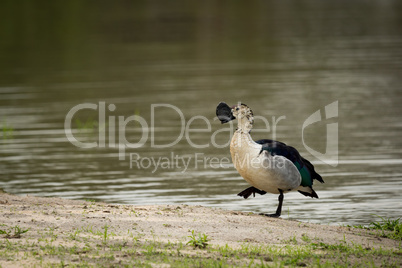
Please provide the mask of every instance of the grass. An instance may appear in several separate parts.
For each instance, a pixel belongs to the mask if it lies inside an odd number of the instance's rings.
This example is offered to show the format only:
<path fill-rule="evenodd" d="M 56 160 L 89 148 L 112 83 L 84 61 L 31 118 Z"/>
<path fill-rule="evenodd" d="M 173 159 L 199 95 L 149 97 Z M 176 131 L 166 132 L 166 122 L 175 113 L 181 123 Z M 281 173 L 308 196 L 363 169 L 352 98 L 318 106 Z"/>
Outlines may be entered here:
<path fill-rule="evenodd" d="M 100 234 L 102 238 L 102 242 L 105 247 L 107 243 L 110 238 L 113 234 L 112 233 L 108 233 L 108 229 L 109 227 L 110 226 L 106 225 L 102 228 L 104 229 L 103 233 Z"/>
<path fill-rule="evenodd" d="M 6 229 L 0 229 L 0 235 L 4 235 L 5 238 L 21 238 L 21 235 L 29 231 L 29 229 L 22 229 L 17 225 L 13 227 L 9 227 Z M 1 225 L 4 226 L 6 225 Z"/>
<path fill-rule="evenodd" d="M 161 238 L 155 233 L 153 228 L 145 228 L 140 222 L 147 222 L 147 213 L 140 210 L 133 212 L 131 207 L 121 208 L 130 223 L 128 227 L 123 228 L 108 220 L 96 222 L 89 219 L 87 224 L 76 227 L 59 228 L 57 224 L 50 226 L 41 226 L 37 224 L 31 229 L 23 228 L 24 221 L 20 221 L 22 226 L 12 226 L 0 225 L 0 229 L 3 234 L 0 238 L 0 265 L 5 267 L 21 264 L 30 267 L 52 267 L 56 266 L 87 267 L 220 267 L 381 267 L 401 267 L 402 247 L 391 249 L 386 249 L 372 245 L 351 244 L 345 237 L 334 244 L 306 234 L 293 235 L 288 239 L 275 243 L 268 241 L 264 243 L 245 242 L 239 241 L 235 243 L 220 245 L 210 243 L 210 235 L 192 230 L 190 236 L 184 229 L 182 238 L 174 241 L 167 241 L 168 237 Z M 89 217 L 90 211 L 105 210 L 102 204 L 92 203 L 84 205 L 84 209 L 89 213 L 71 213 L 67 208 L 63 220 L 73 217 L 80 221 Z M 167 229 L 176 227 L 174 223 L 168 223 L 161 221 L 160 225 Z M 13 235 L 20 234 L 20 239 L 9 239 L 4 236 L 8 234 Z M 183 210 L 172 209 L 164 211 L 166 213 L 183 213 Z M 50 217 L 60 217 L 58 213 L 44 214 Z M 121 211 L 114 210 L 109 206 L 110 213 L 116 213 Z"/>
<path fill-rule="evenodd" d="M 402 240 L 402 223 L 400 220 L 400 218 L 396 219 L 389 219 L 376 215 L 380 220 L 375 222 L 371 222 L 368 226 L 359 225 L 349 226 L 350 227 L 372 230 L 377 230 L 380 232 L 375 234 L 380 236 L 396 240 Z"/>
<path fill-rule="evenodd" d="M 206 248 L 208 244 L 208 236 L 205 234 L 198 234 L 198 236 L 196 235 L 194 230 L 192 230 L 192 235 L 188 236 L 191 239 L 186 243 L 189 245 L 191 245 L 195 248 Z"/>
<path fill-rule="evenodd" d="M 399 218 L 395 220 L 390 219 L 386 219 L 382 217 L 378 216 L 381 218 L 381 221 L 375 222 L 370 223 L 369 227 L 376 230 L 380 230 L 382 232 L 382 236 L 398 240 L 402 240 L 402 222 L 400 222 L 400 218 Z"/>
<path fill-rule="evenodd" d="M 387 267 L 399 267 L 398 257 L 401 252 L 396 252 L 389 250 L 366 248 L 360 245 L 348 244 L 345 240 L 335 244 L 303 241 L 302 245 L 293 243 L 284 245 L 278 244 L 265 244 L 259 245 L 247 243 L 243 243 L 236 247 L 227 245 L 221 246 L 217 245 L 207 246 L 208 236 L 204 234 L 198 234 L 193 230 L 187 245 L 180 242 L 160 242 L 156 236 L 153 240 L 135 239 L 129 229 L 124 235 L 118 233 L 118 238 L 109 239 L 112 232 L 113 226 L 104 226 L 100 231 L 90 226 L 79 231 L 74 230 L 69 233 L 64 234 L 59 243 L 55 243 L 51 238 L 55 236 L 55 230 L 48 229 L 40 233 L 38 238 L 19 239 L 0 244 L 0 260 L 15 261 L 30 261 L 39 266 L 49 267 L 54 265 L 54 261 L 74 267 L 118 266 L 137 267 L 165 266 L 178 267 L 312 267 L 376 267 L 380 265 Z"/>

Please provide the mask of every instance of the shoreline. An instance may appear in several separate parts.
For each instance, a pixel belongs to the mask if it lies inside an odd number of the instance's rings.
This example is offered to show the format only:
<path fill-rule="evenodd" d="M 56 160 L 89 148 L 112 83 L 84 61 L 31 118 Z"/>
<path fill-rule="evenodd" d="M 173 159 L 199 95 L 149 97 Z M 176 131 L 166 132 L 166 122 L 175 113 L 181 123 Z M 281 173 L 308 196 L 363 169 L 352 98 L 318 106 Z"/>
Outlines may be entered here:
<path fill-rule="evenodd" d="M 250 213 L 187 205 L 149 205 L 145 206 L 127 205 L 119 205 L 97 202 L 28 196 L 16 196 L 0 192 L 0 212 L 2 216 L 0 230 L 4 231 L 0 238 L 0 267 L 49 266 L 61 264 L 75 266 L 154 266 L 159 267 L 196 266 L 219 263 L 224 266 L 277 265 L 315 266 L 315 264 L 358 265 L 372 264 L 376 266 L 386 264 L 402 266 L 402 250 L 400 241 L 384 238 L 369 230 L 338 226 L 333 226 L 271 218 Z M 205 248 L 193 248 L 191 241 L 201 240 L 206 235 Z M 227 254 L 221 252 L 226 248 Z M 195 236 L 191 238 L 193 230 Z"/>

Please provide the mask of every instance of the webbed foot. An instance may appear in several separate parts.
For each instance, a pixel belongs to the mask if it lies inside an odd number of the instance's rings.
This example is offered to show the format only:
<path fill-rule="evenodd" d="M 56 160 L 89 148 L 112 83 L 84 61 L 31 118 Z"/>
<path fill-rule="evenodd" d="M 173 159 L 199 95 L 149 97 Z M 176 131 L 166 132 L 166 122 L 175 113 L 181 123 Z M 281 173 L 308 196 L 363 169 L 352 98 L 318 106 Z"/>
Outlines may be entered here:
<path fill-rule="evenodd" d="M 252 186 L 253 187 L 250 187 L 244 190 L 237 195 L 245 198 L 243 199 L 247 199 L 252 193 L 254 198 L 256 193 L 263 195 L 267 193 L 266 192 L 258 189 Z"/>
<path fill-rule="evenodd" d="M 280 216 L 281 215 L 276 213 L 272 214 L 269 214 L 261 213 L 258 215 L 261 215 L 274 218 L 279 218 Z"/>

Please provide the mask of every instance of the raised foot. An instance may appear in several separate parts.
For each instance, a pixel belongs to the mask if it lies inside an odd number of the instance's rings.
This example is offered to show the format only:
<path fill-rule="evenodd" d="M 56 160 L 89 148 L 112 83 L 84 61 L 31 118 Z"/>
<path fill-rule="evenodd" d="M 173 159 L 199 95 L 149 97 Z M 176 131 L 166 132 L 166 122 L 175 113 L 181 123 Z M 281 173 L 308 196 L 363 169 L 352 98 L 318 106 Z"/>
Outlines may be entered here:
<path fill-rule="evenodd" d="M 239 193 L 238 196 L 244 197 L 246 200 L 252 193 L 253 195 L 254 198 L 256 193 L 263 195 L 267 193 L 266 192 L 258 189 L 254 187 L 250 187 L 246 189 Z"/>
<path fill-rule="evenodd" d="M 261 213 L 258 215 L 261 215 L 274 218 L 279 218 L 280 216 L 281 215 L 276 213 L 272 214 L 269 214 Z"/>

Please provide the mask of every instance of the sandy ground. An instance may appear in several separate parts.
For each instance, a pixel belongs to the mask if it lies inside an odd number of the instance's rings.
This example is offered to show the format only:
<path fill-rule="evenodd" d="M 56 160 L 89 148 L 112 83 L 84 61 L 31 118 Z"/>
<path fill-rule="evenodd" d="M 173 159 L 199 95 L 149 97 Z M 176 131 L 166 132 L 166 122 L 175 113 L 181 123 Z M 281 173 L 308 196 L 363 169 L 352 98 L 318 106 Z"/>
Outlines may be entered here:
<path fill-rule="evenodd" d="M 30 196 L 17 196 L 0 193 L 0 228 L 9 232 L 8 238 L 5 234 L 0 235 L 1 252 L 19 241 L 25 251 L 35 250 L 35 247 L 28 247 L 27 244 L 33 241 L 39 245 L 46 243 L 53 245 L 67 245 L 80 242 L 79 237 L 83 238 L 82 243 L 86 242 L 83 230 L 91 231 L 95 236 L 97 230 L 100 241 L 106 224 L 108 228 L 108 233 L 112 236 L 105 238 L 115 241 L 130 237 L 142 241 L 149 241 L 157 239 L 158 243 L 187 243 L 192 229 L 197 233 L 207 234 L 210 246 L 223 246 L 227 245 L 232 248 L 240 247 L 246 243 L 257 245 L 286 245 L 291 241 L 302 244 L 306 237 L 314 241 L 321 241 L 327 244 L 338 244 L 343 241 L 353 244 L 357 244 L 367 249 L 379 248 L 400 251 L 400 242 L 370 234 L 368 231 L 354 228 L 320 225 L 289 220 L 271 218 L 254 214 L 195 206 L 181 205 L 159 205 L 149 206 L 119 205 L 53 198 L 42 198 Z M 45 253 L 40 259 L 41 263 L 37 263 L 38 259 L 32 258 L 25 253 L 25 258 L 20 254 L 21 258 L 3 253 L 0 257 L 0 266 L 5 267 L 31 266 L 31 264 L 41 264 L 48 260 L 54 263 L 60 261 L 56 254 L 47 257 Z M 11 227 L 18 226 L 21 230 L 28 229 L 26 233 L 21 234 L 20 238 L 11 236 L 15 233 Z M 400 263 L 400 259 L 396 259 L 396 263 Z"/>

